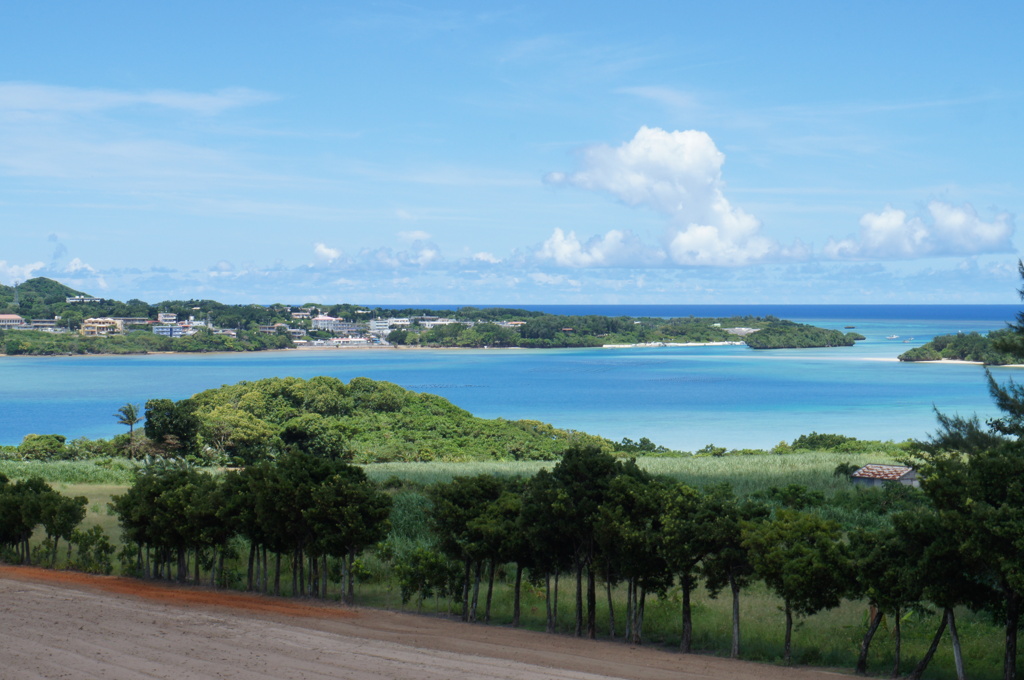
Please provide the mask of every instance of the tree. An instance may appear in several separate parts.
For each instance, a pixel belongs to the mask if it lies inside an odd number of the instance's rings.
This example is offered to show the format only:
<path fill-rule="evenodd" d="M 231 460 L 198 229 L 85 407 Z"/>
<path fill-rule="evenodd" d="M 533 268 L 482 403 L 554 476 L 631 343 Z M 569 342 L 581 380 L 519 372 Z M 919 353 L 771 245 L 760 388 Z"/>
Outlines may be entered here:
<path fill-rule="evenodd" d="M 692 631 L 691 593 L 697 582 L 699 565 L 715 548 L 715 524 L 721 519 L 705 495 L 689 486 L 678 484 L 667 492 L 663 508 L 662 522 L 664 527 L 662 535 L 662 551 L 670 567 L 678 579 L 682 593 L 682 632 L 680 650 L 685 653 L 692 652 Z"/>
<path fill-rule="evenodd" d="M 593 566 L 599 550 L 594 529 L 601 506 L 606 501 L 612 480 L 619 474 L 642 474 L 635 464 L 627 470 L 609 454 L 605 453 L 595 446 L 582 446 L 577 444 L 569 447 L 550 475 L 555 491 L 550 512 L 560 517 L 560 522 L 566 531 L 562 539 L 572 546 L 576 585 L 576 604 L 575 635 L 583 635 L 583 573 L 587 573 L 587 615 L 586 624 L 588 637 L 596 638 L 596 583 Z"/>
<path fill-rule="evenodd" d="M 137 404 L 128 403 L 118 409 L 114 415 L 118 418 L 118 423 L 129 427 L 129 450 L 132 458 L 134 456 L 134 426 L 143 420 L 139 413 L 139 408 Z"/>
<path fill-rule="evenodd" d="M 55 566 L 59 539 L 70 540 L 72 533 L 85 518 L 88 499 L 83 496 L 70 498 L 54 492 L 44 498 L 41 509 L 40 519 L 48 539 L 52 539 L 51 568 Z"/>
<path fill-rule="evenodd" d="M 814 515 L 782 509 L 775 518 L 761 523 L 746 523 L 743 530 L 743 543 L 750 551 L 752 563 L 759 577 L 783 600 L 786 620 L 784 651 L 784 662 L 789 665 L 792 660 L 791 647 L 793 615 L 810 616 L 822 610 L 838 606 L 849 581 L 850 563 L 842 542 L 842 531 L 837 523 L 824 520 Z"/>
<path fill-rule="evenodd" d="M 701 571 L 711 596 L 715 597 L 728 586 L 732 602 L 732 636 L 730 658 L 740 658 L 740 615 L 739 598 L 741 590 L 755 579 L 755 571 L 750 551 L 743 542 L 744 531 L 767 516 L 768 511 L 765 506 L 749 501 L 738 501 L 727 483 L 708 489 L 704 500 L 705 512 L 716 519 L 710 524 L 708 536 L 712 544 L 711 550 L 702 560 Z"/>

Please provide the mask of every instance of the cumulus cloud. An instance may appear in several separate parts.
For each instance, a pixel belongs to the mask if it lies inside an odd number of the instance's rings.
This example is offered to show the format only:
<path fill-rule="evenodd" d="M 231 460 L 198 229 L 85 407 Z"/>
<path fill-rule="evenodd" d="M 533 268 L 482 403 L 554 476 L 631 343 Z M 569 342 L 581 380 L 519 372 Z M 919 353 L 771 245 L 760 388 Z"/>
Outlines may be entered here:
<path fill-rule="evenodd" d="M 96 274 L 97 270 L 93 267 L 85 263 L 79 258 L 76 257 L 70 261 L 63 271 L 70 274 L 84 272 Z"/>
<path fill-rule="evenodd" d="M 332 248 L 321 242 L 319 242 L 314 245 L 314 254 L 317 260 L 324 262 L 331 263 L 340 257 L 342 253 L 339 249 Z"/>
<path fill-rule="evenodd" d="M 694 130 L 668 132 L 658 128 L 642 127 L 631 140 L 617 147 L 599 144 L 584 151 L 580 170 L 574 173 L 550 173 L 546 179 L 550 184 L 572 186 L 610 194 L 628 205 L 647 207 L 665 215 L 669 222 L 665 243 L 665 254 L 671 262 L 681 265 L 738 265 L 786 254 L 774 240 L 760 235 L 761 223 L 757 218 L 732 205 L 725 197 L 722 170 L 725 158 L 707 133 Z M 589 266 L 601 263 L 600 252 L 594 252 L 591 265 L 586 264 L 587 253 L 577 257 L 578 266 Z M 614 232 L 609 232 L 601 240 L 619 238 Z"/>
<path fill-rule="evenodd" d="M 473 255 L 472 258 L 473 261 L 489 263 L 490 264 L 499 264 L 502 260 L 491 253 L 487 252 L 478 252 Z"/>
<path fill-rule="evenodd" d="M 44 262 L 37 262 L 21 265 L 11 264 L 4 260 L 0 260 L 0 280 L 10 284 L 23 281 L 33 277 L 36 271 L 46 268 Z"/>
<path fill-rule="evenodd" d="M 128 92 L 104 89 L 78 88 L 19 82 L 0 82 L 0 111 L 27 113 L 84 113 L 131 106 L 146 105 L 180 110 L 203 115 L 216 115 L 228 109 L 274 100 L 274 95 L 244 88 L 228 88 L 209 93 L 200 93 L 169 90 L 154 90 L 143 92 Z"/>
<path fill-rule="evenodd" d="M 958 206 L 939 201 L 931 201 L 922 215 L 911 215 L 906 211 L 887 206 L 880 213 L 867 213 L 860 220 L 861 229 L 857 237 L 828 241 L 823 251 L 826 256 L 834 259 L 861 258 L 909 259 L 926 257 L 974 255 L 988 253 L 1013 252 L 1012 238 L 1015 228 L 1013 216 L 1007 213 L 999 213 L 990 221 L 983 220 L 969 203 Z"/>
<path fill-rule="evenodd" d="M 665 258 L 663 254 L 648 247 L 634 234 L 628 231 L 612 230 L 603 235 L 593 237 L 583 244 L 572 230 L 567 233 L 557 227 L 550 238 L 543 243 L 537 253 L 538 259 L 550 261 L 559 266 L 570 267 L 635 266 L 646 264 L 657 264 Z"/>

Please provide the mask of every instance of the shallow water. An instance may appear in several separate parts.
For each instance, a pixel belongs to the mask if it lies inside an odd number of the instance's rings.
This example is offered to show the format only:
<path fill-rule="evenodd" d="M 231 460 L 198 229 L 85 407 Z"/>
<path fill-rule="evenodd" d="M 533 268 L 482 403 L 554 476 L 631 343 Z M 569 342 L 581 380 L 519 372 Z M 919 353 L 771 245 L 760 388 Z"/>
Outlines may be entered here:
<path fill-rule="evenodd" d="M 861 306 L 854 308 L 828 308 L 829 318 L 800 317 L 778 307 L 774 315 L 833 328 L 852 325 L 869 339 L 851 348 L 755 351 L 743 346 L 712 347 L 545 350 L 313 350 L 236 354 L 103 357 L 0 357 L 0 444 L 17 444 L 27 433 L 59 433 L 69 436 L 108 437 L 123 431 L 114 414 L 119 406 L 155 398 L 179 399 L 224 384 L 275 376 L 334 376 L 346 381 L 358 376 L 390 381 L 412 390 L 436 393 L 481 417 L 542 420 L 560 427 L 600 434 L 613 439 L 646 437 L 671 448 L 693 451 L 705 445 L 767 448 L 811 431 L 840 433 L 861 438 L 899 440 L 924 437 L 936 425 L 932 406 L 951 413 L 993 415 L 981 367 L 969 365 L 906 364 L 894 361 L 897 355 L 941 333 L 1001 328 L 1012 317 L 1013 307 L 988 308 L 985 314 L 949 311 L 942 319 L 943 308 L 921 308 L 916 317 L 887 318 L 891 310 Z M 1020 374 L 1020 369 L 994 369 L 998 379 Z"/>

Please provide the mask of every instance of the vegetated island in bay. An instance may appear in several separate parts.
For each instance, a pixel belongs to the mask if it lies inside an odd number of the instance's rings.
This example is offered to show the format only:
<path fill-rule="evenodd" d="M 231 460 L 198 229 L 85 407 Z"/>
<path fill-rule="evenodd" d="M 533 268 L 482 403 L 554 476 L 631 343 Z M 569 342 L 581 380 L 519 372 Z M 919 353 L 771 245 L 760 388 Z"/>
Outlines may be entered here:
<path fill-rule="evenodd" d="M 1019 356 L 1008 350 L 1009 344 L 1016 340 L 1015 334 L 1009 329 L 1000 329 L 983 334 L 976 332 L 951 334 L 936 336 L 932 341 L 899 355 L 899 361 L 910 362 L 958 361 L 978 363 L 986 365 L 1007 365 L 1020 363 Z"/>
<path fill-rule="evenodd" d="M 462 307 L 455 311 L 420 308 L 386 309 L 349 304 L 259 305 L 229 305 L 210 300 L 164 301 L 153 305 L 138 299 L 123 302 L 90 296 L 41 276 L 14 287 L 0 286 L 0 347 L 6 355 L 124 354 L 175 352 L 249 351 L 306 347 L 545 348 L 696 344 L 744 344 L 755 349 L 804 348 L 852 346 L 863 335 L 815 327 L 769 316 L 761 317 L 700 318 L 612 317 L 596 315 L 574 316 L 500 307 Z"/>

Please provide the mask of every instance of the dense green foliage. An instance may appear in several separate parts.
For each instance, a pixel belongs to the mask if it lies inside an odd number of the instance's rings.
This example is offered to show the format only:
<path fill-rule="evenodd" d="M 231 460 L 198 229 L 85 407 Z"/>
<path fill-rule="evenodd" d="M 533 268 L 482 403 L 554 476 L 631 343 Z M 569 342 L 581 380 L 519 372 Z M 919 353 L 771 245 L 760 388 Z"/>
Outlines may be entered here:
<path fill-rule="evenodd" d="M 146 436 L 169 453 L 179 452 L 200 460 L 249 462 L 271 458 L 290 448 L 298 448 L 326 458 L 340 458 L 354 462 L 504 460 L 550 460 L 558 457 L 571 441 L 589 441 L 611 451 L 611 442 L 588 435 L 563 431 L 537 421 L 482 420 L 436 395 L 408 391 L 392 383 L 356 378 L 347 384 L 334 378 L 318 377 L 307 380 L 295 378 L 273 378 L 210 389 L 179 402 L 157 399 L 146 402 Z"/>
<path fill-rule="evenodd" d="M 910 362 L 923 361 L 955 360 L 977 362 L 989 365 L 1006 365 L 1018 360 L 1011 354 L 999 349 L 998 342 L 1012 334 L 1007 330 L 997 330 L 984 335 L 975 332 L 944 335 L 938 336 L 926 344 L 903 353 L 898 357 L 900 361 Z"/>
<path fill-rule="evenodd" d="M 747 345 L 754 349 L 833 347 L 853 346 L 857 340 L 863 340 L 864 336 L 854 333 L 843 333 L 837 330 L 824 329 L 804 324 L 799 324 L 790 321 L 776 320 L 771 324 L 755 333 L 746 336 L 745 340 Z"/>
<path fill-rule="evenodd" d="M 505 309 L 499 316 L 525 322 L 514 329 L 491 323 L 478 323 L 473 326 L 456 323 L 439 326 L 417 333 L 415 328 L 395 332 L 387 337 L 390 343 L 443 347 L 516 347 L 533 348 L 589 347 L 626 344 L 659 344 L 743 342 L 756 349 L 850 346 L 864 337 L 855 334 L 823 329 L 778 319 L 772 316 L 760 317 L 700 318 L 694 317 L 664 319 L 646 317 L 564 316 Z M 453 313 L 455 320 L 472 321 L 481 310 L 466 308 Z"/>
<path fill-rule="evenodd" d="M 73 333 L 52 333 L 37 331 L 14 330 L 0 332 L 0 345 L 8 355 L 120 354 L 138 354 L 152 352 L 218 352 L 251 351 L 289 348 L 294 346 L 288 335 L 268 334 L 251 331 L 237 331 L 236 337 L 215 334 L 201 330 L 190 336 L 175 338 L 158 335 L 148 331 L 132 331 L 122 335 L 96 336 L 88 337 Z"/>

